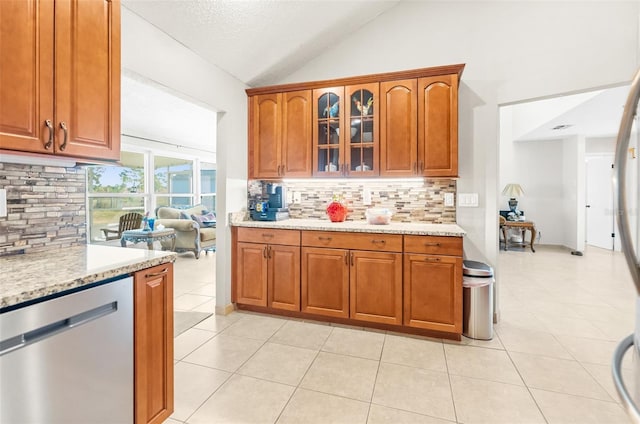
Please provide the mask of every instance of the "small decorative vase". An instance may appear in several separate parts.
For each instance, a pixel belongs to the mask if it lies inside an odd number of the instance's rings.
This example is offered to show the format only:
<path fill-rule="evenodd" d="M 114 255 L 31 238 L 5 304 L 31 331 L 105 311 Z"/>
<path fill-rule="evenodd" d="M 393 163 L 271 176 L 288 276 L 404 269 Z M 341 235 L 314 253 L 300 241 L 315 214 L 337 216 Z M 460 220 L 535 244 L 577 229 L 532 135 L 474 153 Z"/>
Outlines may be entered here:
<path fill-rule="evenodd" d="M 345 221 L 347 214 L 347 208 L 335 195 L 333 200 L 327 207 L 326 212 L 332 222 L 341 222 Z"/>

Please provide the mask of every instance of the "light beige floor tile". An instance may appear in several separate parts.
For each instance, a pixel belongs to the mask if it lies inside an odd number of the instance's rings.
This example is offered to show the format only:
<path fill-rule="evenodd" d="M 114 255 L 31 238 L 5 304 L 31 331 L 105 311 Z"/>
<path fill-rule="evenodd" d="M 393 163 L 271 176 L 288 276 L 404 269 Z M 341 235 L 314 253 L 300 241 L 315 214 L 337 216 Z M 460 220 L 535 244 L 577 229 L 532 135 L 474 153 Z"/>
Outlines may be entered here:
<path fill-rule="evenodd" d="M 215 332 L 220 332 L 228 327 L 242 318 L 241 315 L 233 313 L 225 316 L 223 315 L 213 315 L 202 321 L 195 326 L 195 328 Z"/>
<path fill-rule="evenodd" d="M 181 334 L 174 339 L 174 359 L 178 360 L 182 359 L 207 341 L 214 337 L 215 333 L 208 331 L 195 328 L 191 328 Z"/>
<path fill-rule="evenodd" d="M 182 421 L 186 421 L 202 404 L 216 390 L 228 379 L 231 374 L 226 372 L 183 362 L 181 362 L 175 365 L 174 372 L 174 402 L 175 408 L 171 418 Z"/>
<path fill-rule="evenodd" d="M 330 335 L 321 349 L 322 351 L 352 356 L 369 359 L 379 360 L 381 354 L 385 336 L 383 333 L 371 332 L 338 327 L 334 327 Z"/>
<path fill-rule="evenodd" d="M 317 355 L 317 351 L 273 343 L 266 343 L 236 372 L 240 374 L 290 385 L 297 386 L 313 361 Z"/>
<path fill-rule="evenodd" d="M 610 341 L 577 337 L 566 335 L 559 335 L 555 337 L 573 356 L 577 360 L 584 363 L 605 364 L 610 364 L 617 344 L 616 342 Z"/>
<path fill-rule="evenodd" d="M 302 423 L 307 424 L 351 424 L 366 423 L 369 403 L 298 388 L 285 408 L 277 422 L 279 424 L 298 424 Z"/>
<path fill-rule="evenodd" d="M 374 404 L 371 404 L 368 417 L 367 424 L 448 424 L 453 422 L 451 421 L 445 420 L 409 412 L 383 406 Z"/>
<path fill-rule="evenodd" d="M 217 296 L 216 295 L 216 291 L 215 284 L 209 283 L 205 283 L 199 287 L 189 292 L 191 294 L 208 296 L 213 297 Z"/>
<path fill-rule="evenodd" d="M 436 342 L 392 335 L 387 335 L 384 343 L 384 347 L 381 360 L 385 362 L 443 372 L 447 372 L 446 364 L 442 342 Z"/>
<path fill-rule="evenodd" d="M 332 330 L 332 326 L 322 325 L 298 321 L 288 321 L 268 340 L 271 342 L 310 349 L 319 350 L 325 342 Z"/>
<path fill-rule="evenodd" d="M 518 385 L 524 385 L 516 369 L 505 351 L 477 347 L 446 345 L 444 347 L 449 374 L 458 375 Z"/>
<path fill-rule="evenodd" d="M 527 386 L 535 388 L 576 395 L 609 401 L 612 400 L 606 392 L 582 366 L 579 362 L 572 360 L 567 360 L 534 355 L 524 354 L 513 352 L 511 356 L 518 370 L 521 374 Z"/>
<path fill-rule="evenodd" d="M 209 301 L 213 298 L 209 296 L 195 295 L 187 293 L 179 296 L 174 299 L 174 309 L 188 311 Z"/>
<path fill-rule="evenodd" d="M 545 421 L 526 387 L 452 375 L 451 383 L 458 421 L 471 424 L 476 423 L 492 424 L 535 423 L 544 423 Z"/>
<path fill-rule="evenodd" d="M 183 359 L 186 362 L 197 364 L 214 368 L 225 371 L 234 372 L 258 350 L 264 343 L 260 341 L 230 336 L 219 334 Z"/>
<path fill-rule="evenodd" d="M 589 373 L 606 391 L 612 399 L 619 403 L 622 403 L 620 399 L 614 384 L 612 376 L 611 365 L 605 365 L 584 363 L 583 365 Z M 637 387 L 640 387 L 639 377 L 635 374 L 633 368 L 624 368 L 623 366 L 622 373 L 623 381 L 629 393 L 633 394 L 637 393 Z"/>
<path fill-rule="evenodd" d="M 505 326 L 501 326 L 497 331 L 501 341 L 507 351 L 527 353 L 567 359 L 573 359 L 569 352 L 560 344 L 552 334 L 544 332 L 540 332 L 514 328 Z"/>
<path fill-rule="evenodd" d="M 369 402 L 372 394 L 378 368 L 378 361 L 328 353 L 320 352 L 300 384 L 300 387 L 331 394 Z"/>
<path fill-rule="evenodd" d="M 264 341 L 268 340 L 271 337 L 285 324 L 286 320 L 262 315 L 255 315 L 243 314 L 242 318 L 224 330 L 222 334 L 231 336 L 240 337 Z"/>
<path fill-rule="evenodd" d="M 550 424 L 567 424 L 571 423 L 580 424 L 601 424 L 605 423 L 610 424 L 625 424 L 631 422 L 620 405 L 614 402 L 608 402 L 570 395 L 535 389 L 530 390 L 543 413 L 545 417 Z"/>
<path fill-rule="evenodd" d="M 289 400 L 294 391 L 294 387 L 238 375 L 234 375 L 203 404 L 189 420 L 189 424 L 238 423 L 274 423 Z"/>
<path fill-rule="evenodd" d="M 208 301 L 198 306 L 191 309 L 191 311 L 201 312 L 214 313 L 215 315 L 216 307 L 216 301 L 214 297 Z"/>
<path fill-rule="evenodd" d="M 565 335 L 571 335 L 581 337 L 600 339 L 606 340 L 607 338 L 606 334 L 604 333 L 590 322 L 586 320 L 578 318 L 561 317 L 546 315 L 536 317 L 546 325 L 548 329 L 552 334 Z"/>
<path fill-rule="evenodd" d="M 386 363 L 382 362 L 378 371 L 372 403 L 398 409 L 450 420 L 455 420 L 455 415 L 449 380 L 446 373 Z"/>
<path fill-rule="evenodd" d="M 184 422 L 173 419 L 170 418 L 165 421 L 164 420 L 164 424 L 181 424 Z"/>
<path fill-rule="evenodd" d="M 634 314 L 630 313 L 625 317 L 616 320 L 600 321 L 593 321 L 590 323 L 604 334 L 603 339 L 618 342 L 634 332 L 635 324 L 633 320 Z"/>

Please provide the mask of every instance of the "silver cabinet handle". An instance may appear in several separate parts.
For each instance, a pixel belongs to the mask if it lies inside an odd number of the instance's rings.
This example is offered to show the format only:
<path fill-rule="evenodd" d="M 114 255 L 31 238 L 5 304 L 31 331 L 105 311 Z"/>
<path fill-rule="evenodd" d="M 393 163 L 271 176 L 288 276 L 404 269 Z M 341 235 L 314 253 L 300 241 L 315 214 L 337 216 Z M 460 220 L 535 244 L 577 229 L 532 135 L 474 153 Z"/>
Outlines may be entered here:
<path fill-rule="evenodd" d="M 63 142 L 60 146 L 60 150 L 63 151 L 67 148 L 66 147 L 68 139 L 68 129 L 66 123 L 63 121 L 61 121 L 60 124 L 60 128 L 63 130 L 64 134 Z"/>
<path fill-rule="evenodd" d="M 626 102 L 617 139 L 615 160 L 616 176 L 613 183 L 617 186 L 618 204 L 618 224 L 622 248 L 638 294 L 640 295 L 640 267 L 637 256 L 633 246 L 630 228 L 627 214 L 626 177 L 627 162 L 626 157 L 633 123 L 640 97 L 640 69 L 636 74 L 631 85 L 631 89 Z"/>
<path fill-rule="evenodd" d="M 49 131 L 49 137 L 47 142 L 44 146 L 45 149 L 50 149 L 53 143 L 54 135 L 54 130 L 53 125 L 51 120 L 47 119 L 46 121 L 45 119 L 45 124 Z"/>

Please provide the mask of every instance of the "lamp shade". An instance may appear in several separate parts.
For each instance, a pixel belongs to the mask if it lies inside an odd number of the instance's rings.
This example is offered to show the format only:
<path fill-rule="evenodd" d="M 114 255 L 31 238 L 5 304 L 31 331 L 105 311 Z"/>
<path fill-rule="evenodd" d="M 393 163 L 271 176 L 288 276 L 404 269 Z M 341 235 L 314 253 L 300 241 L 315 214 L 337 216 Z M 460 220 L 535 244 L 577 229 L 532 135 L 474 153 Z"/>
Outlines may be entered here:
<path fill-rule="evenodd" d="M 524 195 L 524 191 L 520 185 L 519 184 L 509 183 L 504 188 L 502 192 L 502 194 L 511 198 L 521 197 Z"/>

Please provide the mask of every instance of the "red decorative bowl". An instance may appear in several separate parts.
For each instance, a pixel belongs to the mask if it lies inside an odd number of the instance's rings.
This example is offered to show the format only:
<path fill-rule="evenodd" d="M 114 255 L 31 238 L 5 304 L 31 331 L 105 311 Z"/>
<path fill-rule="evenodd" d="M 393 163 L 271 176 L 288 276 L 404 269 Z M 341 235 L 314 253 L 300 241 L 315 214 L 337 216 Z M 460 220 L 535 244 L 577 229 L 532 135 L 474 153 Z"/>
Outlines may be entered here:
<path fill-rule="evenodd" d="M 328 206 L 326 212 L 332 222 L 341 222 L 345 221 L 347 214 L 347 207 L 341 203 L 336 201 L 332 201 Z"/>

